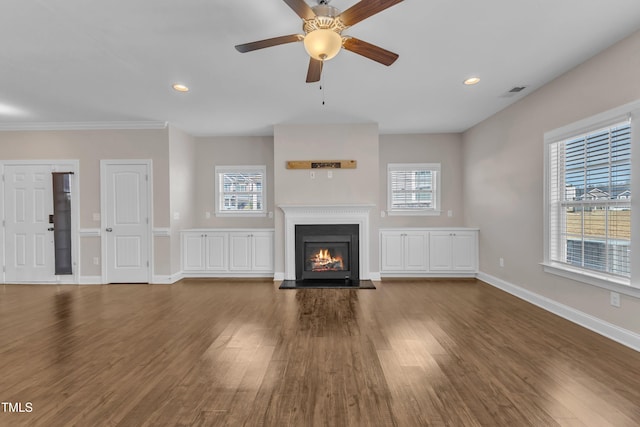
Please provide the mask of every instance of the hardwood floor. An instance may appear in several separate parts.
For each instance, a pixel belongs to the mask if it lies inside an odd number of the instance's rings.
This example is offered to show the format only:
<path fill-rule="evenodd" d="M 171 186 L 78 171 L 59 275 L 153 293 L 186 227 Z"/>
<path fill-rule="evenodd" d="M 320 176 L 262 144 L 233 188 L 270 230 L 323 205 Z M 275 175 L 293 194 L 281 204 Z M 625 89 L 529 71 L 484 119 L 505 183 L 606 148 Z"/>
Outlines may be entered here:
<path fill-rule="evenodd" d="M 261 281 L 222 281 L 186 280 L 175 285 L 41 286 L 0 285 L 0 403 L 0 425 L 157 426 L 322 426 L 637 426 L 640 421 L 640 354 L 477 281 L 399 281 L 376 283 L 377 290 L 277 290 L 277 283 Z M 10 412 L 19 408 L 24 411 L 30 401 L 32 412 Z"/>

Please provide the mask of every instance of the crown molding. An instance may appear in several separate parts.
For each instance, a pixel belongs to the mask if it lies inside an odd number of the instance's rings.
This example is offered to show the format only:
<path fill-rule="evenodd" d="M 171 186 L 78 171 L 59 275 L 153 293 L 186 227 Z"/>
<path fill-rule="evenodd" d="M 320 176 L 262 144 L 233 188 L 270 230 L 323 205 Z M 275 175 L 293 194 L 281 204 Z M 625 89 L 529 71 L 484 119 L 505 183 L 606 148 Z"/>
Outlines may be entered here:
<path fill-rule="evenodd" d="M 40 122 L 8 123 L 0 123 L 0 131 L 53 131 L 76 130 L 143 130 L 164 129 L 168 127 L 168 122 L 156 121 L 124 121 L 120 122 Z"/>

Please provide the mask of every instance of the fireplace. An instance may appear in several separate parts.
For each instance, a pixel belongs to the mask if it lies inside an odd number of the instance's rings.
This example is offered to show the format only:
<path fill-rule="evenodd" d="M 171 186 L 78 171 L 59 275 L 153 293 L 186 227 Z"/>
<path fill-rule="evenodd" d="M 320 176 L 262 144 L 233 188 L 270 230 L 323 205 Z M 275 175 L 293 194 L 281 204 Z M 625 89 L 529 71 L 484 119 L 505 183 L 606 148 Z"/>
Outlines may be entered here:
<path fill-rule="evenodd" d="M 359 281 L 359 224 L 307 224 L 295 226 L 295 252 L 296 280 L 334 280 Z"/>
<path fill-rule="evenodd" d="M 296 265 L 300 263 L 296 261 L 296 226 L 301 225 L 321 225 L 332 226 L 350 224 L 358 228 L 358 243 L 352 243 L 351 247 L 355 247 L 357 251 L 357 268 L 352 263 L 351 270 L 351 276 L 353 281 L 354 271 L 358 276 L 360 281 L 371 279 L 370 266 L 370 246 L 369 213 L 374 205 L 353 204 L 347 205 L 279 205 L 284 214 L 284 272 L 276 272 L 274 280 L 296 281 Z M 354 259 L 353 251 L 350 255 L 350 260 Z"/>

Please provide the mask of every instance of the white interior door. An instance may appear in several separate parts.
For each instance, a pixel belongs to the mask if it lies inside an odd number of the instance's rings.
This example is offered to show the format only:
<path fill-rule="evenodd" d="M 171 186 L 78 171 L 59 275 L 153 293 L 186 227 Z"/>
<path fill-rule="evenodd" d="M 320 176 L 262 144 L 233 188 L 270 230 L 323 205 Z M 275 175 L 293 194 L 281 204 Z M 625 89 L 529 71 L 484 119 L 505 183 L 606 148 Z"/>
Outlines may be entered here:
<path fill-rule="evenodd" d="M 77 172 L 77 161 L 64 162 L 48 161 L 7 161 L 3 164 L 4 182 L 1 201 L 3 205 L 5 232 L 4 239 L 0 239 L 5 257 L 5 283 L 50 283 L 54 282 L 75 283 L 77 272 L 75 260 L 77 256 L 77 233 L 75 229 L 77 222 L 77 206 L 75 201 L 77 192 L 76 181 L 71 186 L 72 259 L 73 265 L 73 275 L 55 276 L 55 250 L 53 226 L 49 220 L 49 215 L 54 214 L 52 172 Z"/>
<path fill-rule="evenodd" d="M 101 161 L 102 180 L 103 256 L 103 273 L 108 283 L 148 283 L 150 279 L 150 234 L 150 186 L 149 181 L 150 164 L 144 161 L 137 163 L 133 163 L 114 161 Z"/>

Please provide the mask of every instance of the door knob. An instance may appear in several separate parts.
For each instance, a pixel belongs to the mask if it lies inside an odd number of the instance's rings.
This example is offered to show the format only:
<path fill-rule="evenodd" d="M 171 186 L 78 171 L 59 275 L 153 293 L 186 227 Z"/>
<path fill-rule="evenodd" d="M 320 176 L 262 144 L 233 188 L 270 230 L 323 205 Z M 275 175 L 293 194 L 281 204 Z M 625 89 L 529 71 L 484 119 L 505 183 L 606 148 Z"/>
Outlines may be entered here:
<path fill-rule="evenodd" d="M 107 227 L 109 228 L 106 228 L 107 233 L 108 232 L 112 232 L 113 231 L 111 227 Z"/>
<path fill-rule="evenodd" d="M 48 231 L 54 231 L 54 229 L 55 228 L 52 227 L 48 228 Z"/>

